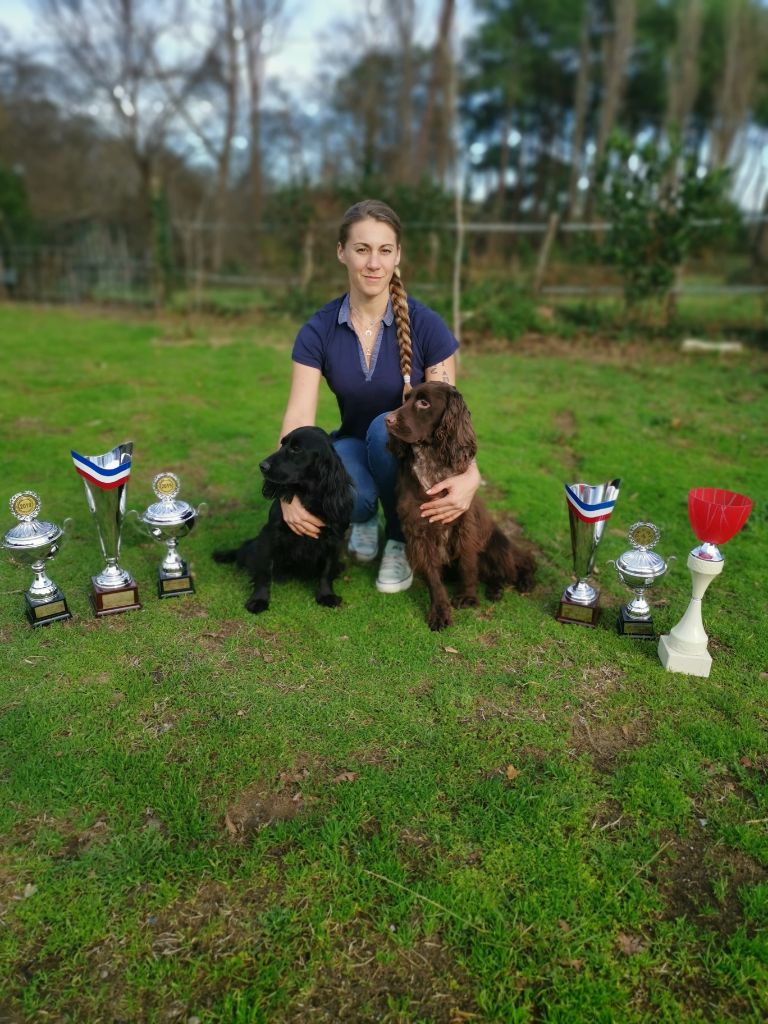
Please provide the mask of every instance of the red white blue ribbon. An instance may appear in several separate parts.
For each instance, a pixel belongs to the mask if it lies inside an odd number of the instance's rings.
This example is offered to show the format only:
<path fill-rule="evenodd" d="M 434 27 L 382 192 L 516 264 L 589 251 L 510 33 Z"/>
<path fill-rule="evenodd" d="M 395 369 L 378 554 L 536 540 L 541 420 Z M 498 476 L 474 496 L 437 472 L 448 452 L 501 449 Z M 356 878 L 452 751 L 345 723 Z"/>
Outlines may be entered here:
<path fill-rule="evenodd" d="M 592 523 L 609 519 L 612 513 L 617 500 L 607 501 L 593 504 L 589 504 L 582 500 L 577 495 L 569 486 L 565 484 L 566 497 L 569 505 L 577 517 L 583 521 Z"/>
<path fill-rule="evenodd" d="M 98 487 L 106 490 L 115 488 L 126 482 L 130 475 L 131 469 L 131 460 L 129 456 L 120 465 L 113 468 L 103 468 L 71 449 L 71 453 L 76 470 L 84 479 Z"/>

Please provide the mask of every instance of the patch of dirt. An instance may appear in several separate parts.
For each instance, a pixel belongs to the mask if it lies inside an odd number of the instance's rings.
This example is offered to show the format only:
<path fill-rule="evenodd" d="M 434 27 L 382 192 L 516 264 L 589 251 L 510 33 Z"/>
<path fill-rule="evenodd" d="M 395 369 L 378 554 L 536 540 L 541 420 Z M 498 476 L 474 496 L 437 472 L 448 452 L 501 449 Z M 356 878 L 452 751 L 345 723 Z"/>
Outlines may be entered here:
<path fill-rule="evenodd" d="M 585 754 L 590 756 L 595 770 L 602 774 L 612 773 L 620 755 L 642 745 L 647 740 L 650 730 L 648 722 L 641 718 L 621 723 L 592 718 L 578 711 L 571 720 L 571 732 L 569 748 L 577 756 Z"/>
<path fill-rule="evenodd" d="M 428 1021 L 432 1024 L 457 1024 L 483 1018 L 466 994 L 471 987 L 465 974 L 436 936 L 418 940 L 409 950 L 397 946 L 384 935 L 361 931 L 360 927 L 352 923 L 340 927 L 334 959 L 325 970 L 319 972 L 313 985 L 295 999 L 281 1018 L 288 1024 L 376 1024 L 406 1019 Z"/>
<path fill-rule="evenodd" d="M 744 853 L 714 842 L 703 827 L 700 832 L 682 838 L 675 836 L 662 858 L 657 861 L 650 876 L 658 886 L 667 906 L 661 917 L 666 920 L 685 917 L 726 937 L 730 935 L 743 923 L 744 914 L 737 890 L 742 886 L 763 883 L 768 879 L 768 869 Z"/>
<path fill-rule="evenodd" d="M 576 434 L 576 418 L 572 410 L 567 409 L 557 413 L 554 420 L 555 434 L 554 442 L 557 446 L 563 468 L 570 475 L 579 469 L 582 459 L 572 448 L 572 441 Z"/>
<path fill-rule="evenodd" d="M 241 792 L 226 810 L 224 817 L 224 825 L 231 840 L 235 842 L 243 842 L 256 833 L 276 822 L 293 820 L 305 809 L 305 802 L 300 790 L 281 789 L 277 791 L 266 788 L 260 783 L 254 783 Z"/>

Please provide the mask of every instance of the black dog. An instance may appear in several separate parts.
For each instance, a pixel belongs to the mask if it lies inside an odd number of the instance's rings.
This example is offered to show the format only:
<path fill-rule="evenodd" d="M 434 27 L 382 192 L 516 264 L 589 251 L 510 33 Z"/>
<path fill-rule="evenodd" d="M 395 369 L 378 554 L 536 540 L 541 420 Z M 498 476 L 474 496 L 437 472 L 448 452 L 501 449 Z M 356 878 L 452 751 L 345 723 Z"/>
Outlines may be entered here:
<path fill-rule="evenodd" d="M 318 578 L 315 601 L 327 607 L 339 606 L 341 598 L 333 592 L 333 581 L 340 571 L 340 550 L 353 508 L 352 482 L 325 431 L 316 427 L 299 427 L 282 438 L 280 449 L 259 463 L 264 479 L 263 496 L 274 499 L 267 523 L 257 537 L 246 541 L 237 549 L 215 552 L 213 556 L 218 563 L 235 562 L 251 575 L 253 592 L 244 607 L 256 615 L 269 607 L 271 580 L 291 577 Z M 295 534 L 284 522 L 280 500 L 291 501 L 296 495 L 306 509 L 325 523 L 317 539 Z"/>

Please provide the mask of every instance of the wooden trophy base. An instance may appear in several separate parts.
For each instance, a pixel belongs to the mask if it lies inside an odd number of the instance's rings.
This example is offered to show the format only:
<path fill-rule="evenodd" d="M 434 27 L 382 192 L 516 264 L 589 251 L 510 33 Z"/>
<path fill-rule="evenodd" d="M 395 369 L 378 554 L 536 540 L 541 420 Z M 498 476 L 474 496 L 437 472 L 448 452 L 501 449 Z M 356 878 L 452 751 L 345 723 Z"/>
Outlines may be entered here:
<path fill-rule="evenodd" d="M 58 588 L 54 595 L 45 601 L 37 601 L 24 594 L 27 607 L 26 616 L 33 628 L 51 623 L 55 621 L 70 619 L 72 616 L 63 593 Z"/>
<path fill-rule="evenodd" d="M 186 561 L 182 561 L 182 571 L 181 575 L 172 576 L 163 572 L 162 568 L 158 570 L 158 594 L 159 598 L 163 598 L 187 595 L 195 593 L 194 581 L 192 575 L 189 573 Z"/>
<path fill-rule="evenodd" d="M 573 602 L 569 599 L 567 587 L 561 599 L 556 617 L 557 621 L 568 624 L 576 624 L 592 628 L 596 627 L 600 612 L 599 603 L 599 595 L 596 595 L 592 603 L 587 605 Z"/>
<path fill-rule="evenodd" d="M 92 589 L 90 595 L 91 602 L 96 616 L 101 617 L 122 612 L 141 609 L 137 585 L 132 580 L 121 588 L 105 588 L 99 585 L 96 577 L 92 577 Z"/>
<path fill-rule="evenodd" d="M 617 621 L 617 632 L 621 635 L 625 635 L 637 639 L 648 639 L 652 640 L 656 639 L 656 634 L 651 616 L 644 619 L 633 618 L 627 614 L 626 606 L 622 606 Z"/>

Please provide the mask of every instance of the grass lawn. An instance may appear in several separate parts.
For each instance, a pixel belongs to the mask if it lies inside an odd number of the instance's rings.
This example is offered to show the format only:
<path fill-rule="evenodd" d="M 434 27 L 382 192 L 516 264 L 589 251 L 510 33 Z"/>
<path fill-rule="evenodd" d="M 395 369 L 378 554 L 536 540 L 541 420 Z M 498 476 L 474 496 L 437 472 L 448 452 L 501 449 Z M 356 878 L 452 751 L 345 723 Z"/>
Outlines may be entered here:
<path fill-rule="evenodd" d="M 501 519 L 515 519 L 540 551 L 535 592 L 457 613 L 451 630 L 432 635 L 424 623 L 428 595 L 420 582 L 402 596 L 376 593 L 373 567 L 349 566 L 338 586 L 342 608 L 320 608 L 304 584 L 276 584 L 269 612 L 256 618 L 245 613 L 246 581 L 209 555 L 258 531 L 266 513 L 256 462 L 275 447 L 288 384 L 292 318 L 209 322 L 0 306 L 3 358 L 1 471 L 4 494 L 32 488 L 43 498 L 42 518 L 76 524 L 48 571 L 66 593 L 74 619 L 32 631 L 25 623 L 22 595 L 32 575 L 3 561 L 0 576 L 0 1021 L 125 1022 L 527 1022 L 764 1021 L 768 1015 L 768 509 L 768 355 L 754 350 L 735 357 L 683 356 L 671 345 L 528 339 L 506 351 L 467 351 L 459 379 L 478 433 L 486 499 Z M 743 490 L 756 502 L 746 529 L 725 547 L 726 567 L 704 598 L 704 618 L 714 662 L 708 680 L 663 671 L 654 644 L 620 638 L 613 624 L 627 596 L 607 562 L 625 551 L 628 526 L 648 517 L 663 531 L 658 551 L 678 558 L 652 592 L 656 624 L 665 632 L 681 617 L 690 595 L 687 489 L 703 484 Z M 163 551 L 124 527 L 122 563 L 138 581 L 144 609 L 96 621 L 87 603 L 88 578 L 102 567 L 95 529 L 68 452 L 99 453 L 128 438 L 135 442 L 128 507 L 147 508 L 155 473 L 177 471 L 188 502 L 208 501 L 211 513 L 181 546 L 196 575 L 197 595 L 158 601 L 153 580 Z M 595 631 L 557 623 L 553 615 L 572 566 L 563 482 L 604 480 L 620 475 L 622 492 L 597 554 L 604 615 Z M 325 395 L 320 425 L 335 426 L 334 403 Z"/>

